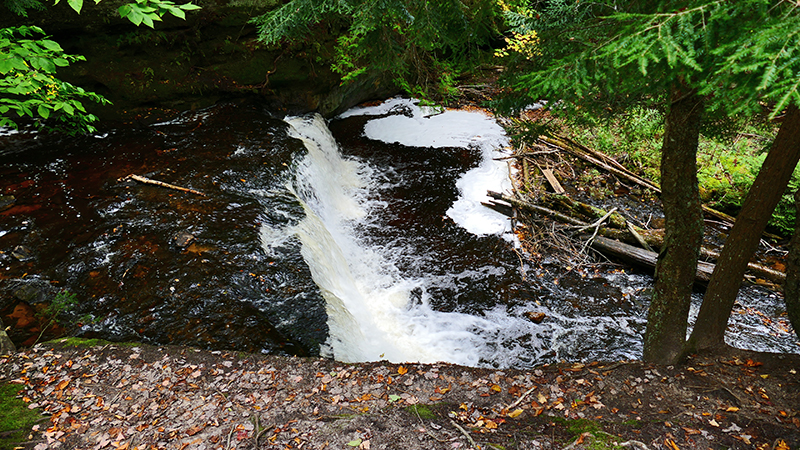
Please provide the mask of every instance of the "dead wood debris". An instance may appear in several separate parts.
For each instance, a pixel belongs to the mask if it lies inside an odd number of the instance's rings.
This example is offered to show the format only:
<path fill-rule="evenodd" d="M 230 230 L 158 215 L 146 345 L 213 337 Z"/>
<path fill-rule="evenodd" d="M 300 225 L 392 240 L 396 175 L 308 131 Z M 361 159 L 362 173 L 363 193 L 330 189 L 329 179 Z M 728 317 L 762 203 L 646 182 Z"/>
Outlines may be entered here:
<path fill-rule="evenodd" d="M 529 257 L 536 259 L 543 254 L 555 257 L 568 267 L 581 267 L 597 260 L 586 251 L 590 248 L 597 252 L 638 265 L 654 268 L 658 249 L 663 246 L 664 229 L 654 229 L 632 217 L 626 217 L 615 208 L 609 211 L 581 202 L 567 194 L 556 174 L 560 173 L 564 179 L 575 178 L 575 170 L 565 156 L 573 156 L 609 174 L 622 189 L 623 194 L 632 191 L 626 182 L 657 194 L 661 193 L 658 185 L 635 174 L 607 155 L 560 136 L 541 136 L 532 146 L 522 145 L 515 154 L 507 158 L 517 162 L 518 173 L 513 194 L 506 194 L 489 191 L 487 195 L 492 199 L 484 205 L 511 217 L 518 223 L 517 230 Z M 753 275 L 748 278 L 764 284 L 781 283 L 785 280 L 785 273 L 763 265 L 751 263 L 747 267 Z M 707 283 L 719 253 L 703 246 L 698 267 L 697 281 Z M 732 225 L 735 218 L 705 206 L 703 211 L 717 223 Z M 590 236 L 583 233 L 588 229 L 594 229 Z"/>
<path fill-rule="evenodd" d="M 134 174 L 130 174 L 126 176 L 118 179 L 119 182 L 124 182 L 130 180 L 136 181 L 145 184 L 153 185 L 163 187 L 169 189 L 185 192 L 191 193 L 196 195 L 205 196 L 205 194 L 199 191 L 192 189 L 174 185 L 156 180 L 151 179 Z"/>

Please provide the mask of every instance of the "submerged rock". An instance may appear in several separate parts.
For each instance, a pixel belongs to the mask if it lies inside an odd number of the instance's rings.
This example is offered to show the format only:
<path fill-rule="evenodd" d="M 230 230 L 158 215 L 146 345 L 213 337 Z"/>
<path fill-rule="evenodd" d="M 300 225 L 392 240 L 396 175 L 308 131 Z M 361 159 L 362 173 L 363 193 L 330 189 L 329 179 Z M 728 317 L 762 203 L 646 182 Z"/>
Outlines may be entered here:
<path fill-rule="evenodd" d="M 189 246 L 197 239 L 193 234 L 183 231 L 177 233 L 170 238 L 170 244 L 181 249 L 187 248 Z"/>
<path fill-rule="evenodd" d="M 33 255 L 32 251 L 24 246 L 20 245 L 15 247 L 11 254 L 15 258 L 20 261 L 25 261 L 33 259 Z"/>
<path fill-rule="evenodd" d="M 8 209 L 14 205 L 16 201 L 16 198 L 12 195 L 4 195 L 0 194 L 0 211 L 2 211 Z"/>
<path fill-rule="evenodd" d="M 542 312 L 535 312 L 529 311 L 522 314 L 528 319 L 537 324 L 541 323 L 546 317 L 546 314 Z"/>

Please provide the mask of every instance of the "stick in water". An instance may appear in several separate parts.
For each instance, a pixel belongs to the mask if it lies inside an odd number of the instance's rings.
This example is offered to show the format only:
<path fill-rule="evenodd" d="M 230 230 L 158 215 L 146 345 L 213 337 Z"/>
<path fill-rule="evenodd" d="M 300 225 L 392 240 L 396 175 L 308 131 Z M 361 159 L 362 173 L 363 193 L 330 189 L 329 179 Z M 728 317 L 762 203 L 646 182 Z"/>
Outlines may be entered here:
<path fill-rule="evenodd" d="M 118 179 L 119 182 L 123 182 L 128 180 L 132 180 L 140 182 L 140 183 L 149 184 L 166 188 L 190 193 L 202 196 L 205 196 L 205 194 L 196 190 L 191 189 L 178 186 L 151 179 L 133 174 L 131 174 L 124 177 Z"/>

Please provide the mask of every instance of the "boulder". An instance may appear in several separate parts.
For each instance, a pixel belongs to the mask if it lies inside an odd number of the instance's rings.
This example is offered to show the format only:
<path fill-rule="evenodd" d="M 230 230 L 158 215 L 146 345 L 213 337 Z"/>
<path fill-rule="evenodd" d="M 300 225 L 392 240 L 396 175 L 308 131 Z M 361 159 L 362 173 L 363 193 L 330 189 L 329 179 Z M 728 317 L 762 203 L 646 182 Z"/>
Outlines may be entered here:
<path fill-rule="evenodd" d="M 15 346 L 7 334 L 5 326 L 0 318 L 0 355 L 5 355 L 17 352 Z"/>

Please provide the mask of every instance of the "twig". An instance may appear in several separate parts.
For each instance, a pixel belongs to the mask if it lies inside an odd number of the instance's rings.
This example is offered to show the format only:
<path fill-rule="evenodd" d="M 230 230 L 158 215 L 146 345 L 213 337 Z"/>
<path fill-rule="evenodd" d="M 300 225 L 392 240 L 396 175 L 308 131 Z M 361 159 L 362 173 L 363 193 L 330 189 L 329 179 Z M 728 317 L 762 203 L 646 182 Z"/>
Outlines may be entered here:
<path fill-rule="evenodd" d="M 653 251 L 653 250 L 643 237 L 638 233 L 633 225 L 628 221 L 626 221 L 626 225 L 628 230 L 633 236 L 636 241 L 644 248 L 649 251 Z"/>
<path fill-rule="evenodd" d="M 454 421 L 451 418 L 450 422 L 453 426 L 459 430 L 467 439 L 473 448 L 477 450 L 480 450 L 480 448 L 471 437 L 466 430 Z"/>
<path fill-rule="evenodd" d="M 229 434 L 228 433 L 227 443 L 225 448 L 226 450 L 230 449 L 231 440 L 235 427 L 232 423 L 231 426 L 231 428 Z"/>
<path fill-rule="evenodd" d="M 597 230 L 603 222 L 609 218 L 613 213 L 617 211 L 617 207 L 614 207 L 598 220 L 591 224 L 575 227 L 576 231 L 582 231 L 589 228 L 595 228 L 595 235 L 597 234 Z"/>
<path fill-rule="evenodd" d="M 253 416 L 254 420 L 255 431 L 256 433 L 253 438 L 254 440 L 254 448 L 258 449 L 259 445 L 259 440 L 262 435 L 268 430 L 272 428 L 271 426 L 262 428 L 260 426 L 260 422 L 259 417 L 257 414 Z"/>
<path fill-rule="evenodd" d="M 592 236 L 586 241 L 581 249 L 580 253 L 583 254 L 587 248 L 596 237 L 600 229 L 600 225 L 618 209 L 614 207 L 602 217 L 593 224 L 594 230 Z"/>
<path fill-rule="evenodd" d="M 132 180 L 140 182 L 144 184 L 148 184 L 162 187 L 166 188 L 194 194 L 202 196 L 205 196 L 205 194 L 201 192 L 188 188 L 186 188 L 170 184 L 140 176 L 133 174 L 131 174 L 124 177 L 118 179 L 119 182 L 123 182 L 128 180 Z"/>
<path fill-rule="evenodd" d="M 512 404 L 506 407 L 508 408 L 505 409 L 510 409 L 515 407 L 519 405 L 526 396 L 536 389 L 536 386 L 534 386 L 521 395 L 519 399 Z"/>

